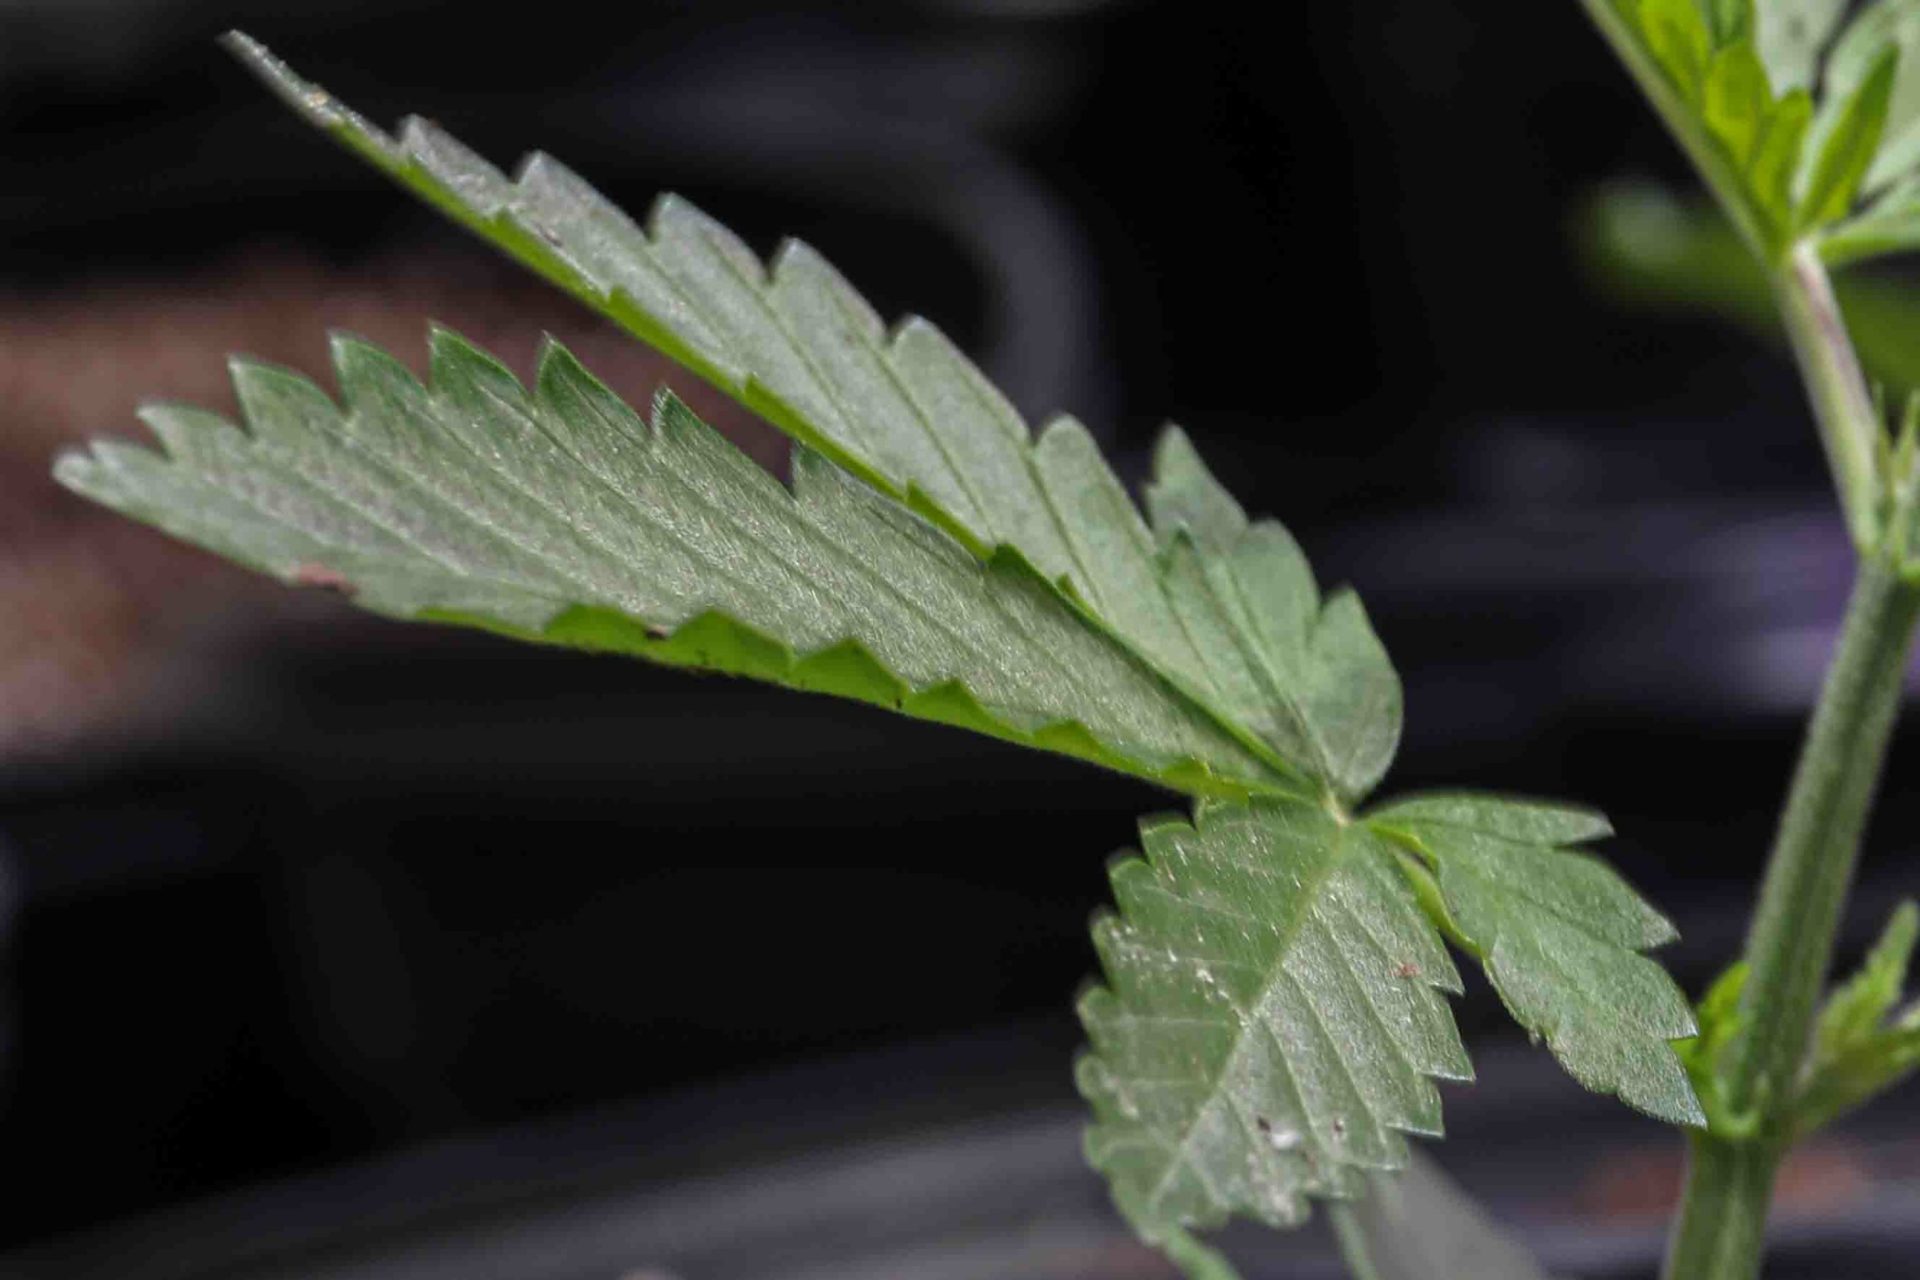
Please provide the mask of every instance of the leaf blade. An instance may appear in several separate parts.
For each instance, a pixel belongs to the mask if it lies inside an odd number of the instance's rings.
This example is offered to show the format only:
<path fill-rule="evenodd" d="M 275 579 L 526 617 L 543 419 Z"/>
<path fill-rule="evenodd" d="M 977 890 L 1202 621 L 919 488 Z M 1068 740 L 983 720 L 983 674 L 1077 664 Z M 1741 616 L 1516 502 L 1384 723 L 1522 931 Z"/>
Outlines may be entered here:
<path fill-rule="evenodd" d="M 1263 801 L 1248 805 L 1203 805 L 1192 820 L 1142 824 L 1144 858 L 1121 861 L 1112 876 L 1118 912 L 1095 928 L 1108 985 L 1087 992 L 1080 1010 L 1092 1047 L 1076 1074 L 1096 1116 L 1087 1141 L 1090 1159 L 1111 1181 L 1117 1203 L 1145 1238 L 1156 1242 L 1174 1230 L 1210 1228 L 1237 1212 L 1277 1226 L 1302 1220 L 1308 1198 L 1357 1194 L 1357 1170 L 1402 1168 L 1408 1155 L 1403 1133 L 1438 1133 L 1441 1118 L 1433 1078 L 1466 1078 L 1471 1072 L 1441 993 L 1459 986 L 1446 952 L 1390 864 L 1391 851 L 1357 825 L 1340 823 L 1317 804 Z"/>
<path fill-rule="evenodd" d="M 1172 580 L 1170 537 L 1158 539 L 1159 582 L 1146 580 L 1139 513 L 1077 424 L 1056 425 L 1035 439 L 1018 412 L 934 326 L 913 317 L 891 330 L 821 256 L 798 241 L 784 244 L 768 266 L 721 224 L 676 197 L 662 197 L 642 227 L 557 162 L 536 152 L 512 180 L 432 124 L 413 118 L 392 138 L 291 70 L 257 43 L 236 33 L 228 41 L 235 53 L 296 111 L 429 203 L 763 415 L 798 441 L 933 520 L 980 558 L 1012 546 L 1101 626 L 1136 651 L 1232 732 L 1248 729 L 1248 745 L 1319 781 L 1342 800 L 1355 799 L 1379 780 L 1399 739 L 1399 680 L 1358 607 L 1335 598 L 1320 632 L 1322 652 L 1294 662 L 1247 631 L 1257 620 Z M 1197 644 L 1193 633 L 1210 626 L 1244 652 L 1225 665 Z M 1341 663 L 1364 687 L 1358 698 L 1327 682 L 1326 667 Z M 1209 586 L 1221 586 L 1222 567 L 1201 573 Z M 1201 558 L 1210 563 L 1235 552 L 1229 545 Z"/>
<path fill-rule="evenodd" d="M 1471 793 L 1454 793 L 1387 805 L 1367 817 L 1374 829 L 1408 844 L 1434 869 L 1450 920 L 1473 945 L 1503 1001 L 1519 1024 L 1545 1040 L 1564 1068 L 1587 1088 L 1616 1095 L 1637 1109 L 1672 1123 L 1700 1126 L 1705 1118 L 1673 1043 L 1697 1033 L 1689 1004 L 1660 967 L 1640 953 L 1676 937 L 1671 925 L 1601 861 L 1565 848 L 1569 836 L 1594 839 L 1601 831 L 1595 814 Z"/>
<path fill-rule="evenodd" d="M 1175 785 L 1232 793 L 1291 785 L 1123 647 L 1077 617 L 1015 551 L 979 562 L 941 533 L 805 450 L 797 454 L 791 494 L 668 395 L 645 424 L 558 347 L 550 345 L 531 393 L 483 353 L 443 330 L 433 335 L 433 379 L 425 387 L 383 353 L 349 339 L 335 345 L 345 409 L 300 377 L 242 363 L 235 378 L 252 435 L 194 410 L 157 410 L 149 415 L 172 457 L 108 444 L 62 461 L 60 477 L 81 492 L 288 581 L 330 575 L 365 607 L 393 616 L 481 619 L 498 629 L 819 688 L 849 678 L 856 697 L 1115 765 Z M 866 662 L 828 659 L 852 644 L 867 652 Z M 590 616 L 597 610 L 627 618 L 626 628 Z"/>

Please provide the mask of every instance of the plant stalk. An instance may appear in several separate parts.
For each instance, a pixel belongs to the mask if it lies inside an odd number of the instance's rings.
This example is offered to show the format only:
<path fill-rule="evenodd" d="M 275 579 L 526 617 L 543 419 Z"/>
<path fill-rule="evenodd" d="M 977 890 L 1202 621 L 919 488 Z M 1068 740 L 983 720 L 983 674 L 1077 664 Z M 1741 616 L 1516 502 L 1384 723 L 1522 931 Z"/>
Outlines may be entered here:
<path fill-rule="evenodd" d="M 1747 1280 L 1758 1275 L 1764 1251 L 1766 1221 L 1780 1155 L 1771 1144 L 1723 1139 L 1702 1133 L 1691 1137 L 1685 1194 L 1662 1274 L 1669 1280 Z"/>
<path fill-rule="evenodd" d="M 1879 413 L 1870 394 L 1816 243 L 1806 239 L 1793 246 L 1775 277 L 1775 292 L 1781 317 L 1807 390 L 1852 541 L 1863 556 L 1870 555 L 1878 540 L 1881 496 L 1877 455 L 1884 432 Z"/>
<path fill-rule="evenodd" d="M 1730 1050 L 1726 1084 L 1731 1108 L 1760 1118 L 1752 1138 L 1695 1135 L 1686 1192 L 1664 1273 L 1673 1280 L 1749 1280 L 1758 1275 L 1774 1172 L 1788 1147 L 1793 1089 L 1807 1049 L 1817 1002 L 1830 965 L 1835 935 L 1899 704 L 1916 621 L 1920 621 L 1920 588 L 1902 579 L 1893 554 L 1877 551 L 1861 562 L 1837 649 L 1796 768 L 1744 953 L 1750 969 L 1741 1005 L 1742 1032 Z"/>

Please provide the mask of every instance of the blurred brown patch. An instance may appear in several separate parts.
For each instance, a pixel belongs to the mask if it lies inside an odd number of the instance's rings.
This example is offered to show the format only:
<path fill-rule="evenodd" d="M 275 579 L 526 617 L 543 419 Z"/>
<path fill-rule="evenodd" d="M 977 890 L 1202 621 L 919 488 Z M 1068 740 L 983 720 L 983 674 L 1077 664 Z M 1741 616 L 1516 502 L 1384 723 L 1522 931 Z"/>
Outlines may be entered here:
<path fill-rule="evenodd" d="M 133 415 L 144 400 L 181 400 L 236 414 L 225 357 L 240 352 L 300 370 L 332 390 L 326 335 L 334 329 L 360 334 L 424 373 L 428 321 L 448 324 L 528 377 L 545 333 L 561 341 L 629 403 L 644 407 L 663 381 L 765 466 L 784 471 L 785 443 L 772 429 L 565 297 L 506 264 L 484 259 L 332 270 L 299 255 L 254 255 L 196 277 L 148 284 L 109 283 L 42 296 L 0 296 L 0 669 L 0 759 L 57 751 L 135 715 L 161 692 L 153 684 L 192 644 L 296 614 L 311 626 L 316 611 L 286 601 L 292 594 L 86 503 L 55 485 L 48 470 L 60 449 L 98 435 L 144 436 Z"/>
<path fill-rule="evenodd" d="M 1606 1220 L 1660 1220 L 1668 1218 L 1678 1206 L 1686 1170 L 1685 1146 L 1677 1141 L 1664 1147 L 1635 1149 L 1611 1155 L 1589 1175 L 1579 1193 L 1579 1211 Z M 1873 1169 L 1864 1154 L 1842 1138 L 1823 1137 L 1795 1149 L 1784 1162 L 1776 1185 L 1775 1206 L 1778 1212 L 1813 1218 L 1866 1194 L 1873 1182 Z"/>

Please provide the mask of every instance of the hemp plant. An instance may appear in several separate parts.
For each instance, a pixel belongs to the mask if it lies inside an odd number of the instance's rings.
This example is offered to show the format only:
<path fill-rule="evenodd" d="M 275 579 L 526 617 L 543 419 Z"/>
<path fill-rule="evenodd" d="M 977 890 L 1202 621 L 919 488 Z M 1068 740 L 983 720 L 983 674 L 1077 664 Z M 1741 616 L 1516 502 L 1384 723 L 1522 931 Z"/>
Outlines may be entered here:
<path fill-rule="evenodd" d="M 1465 791 L 1373 800 L 1401 737 L 1401 684 L 1356 594 L 1323 591 L 1282 526 L 1247 515 L 1177 428 L 1166 429 L 1138 505 L 1075 420 L 1057 417 L 1037 433 L 936 328 L 916 318 L 889 328 L 818 253 L 789 241 L 766 263 L 716 221 L 671 195 L 637 223 L 548 156 L 532 155 L 511 179 L 422 119 L 387 135 L 238 34 L 230 47 L 297 111 L 405 187 L 793 437 L 791 487 L 753 464 L 664 389 L 643 417 L 550 342 L 530 386 L 452 332 L 434 330 L 427 383 L 362 341 L 334 339 L 338 402 L 301 376 L 242 359 L 232 369 L 245 427 L 189 406 L 143 409 L 165 452 L 106 441 L 60 459 L 56 474 L 75 491 L 291 584 L 336 588 L 364 609 L 844 696 L 1139 776 L 1182 797 L 1188 812 L 1143 821 L 1139 851 L 1112 866 L 1115 907 L 1092 926 L 1103 976 L 1077 1007 L 1089 1041 L 1075 1074 L 1091 1112 L 1085 1149 L 1131 1228 L 1195 1277 L 1234 1274 L 1200 1234 L 1236 1216 L 1291 1228 L 1324 1200 L 1356 1276 L 1452 1276 L 1468 1254 L 1485 1280 L 1541 1275 L 1427 1166 L 1414 1164 L 1408 1136 L 1441 1134 L 1440 1081 L 1472 1074 L 1445 997 L 1461 990 L 1452 952 L 1481 966 L 1512 1016 L 1582 1084 L 1693 1132 L 1694 1168 L 1670 1271 L 1689 1278 L 1755 1275 L 1771 1176 L 1787 1145 L 1920 1062 L 1920 1015 L 1889 1018 L 1916 927 L 1907 908 L 1861 974 L 1816 1012 L 1837 919 L 1920 608 L 1920 569 L 1911 560 L 1918 411 L 1889 436 L 1826 290 L 1825 261 L 1881 253 L 1920 236 L 1920 196 L 1886 195 L 1920 152 L 1920 78 L 1903 80 L 1895 42 L 1912 39 L 1920 7 L 1886 0 L 1834 44 L 1819 105 L 1806 91 L 1833 4 L 1587 0 L 1775 280 L 1862 562 L 1854 604 L 1792 791 L 1747 954 L 1695 1012 L 1648 952 L 1675 930 L 1590 850 L 1611 828 L 1580 806 Z"/>

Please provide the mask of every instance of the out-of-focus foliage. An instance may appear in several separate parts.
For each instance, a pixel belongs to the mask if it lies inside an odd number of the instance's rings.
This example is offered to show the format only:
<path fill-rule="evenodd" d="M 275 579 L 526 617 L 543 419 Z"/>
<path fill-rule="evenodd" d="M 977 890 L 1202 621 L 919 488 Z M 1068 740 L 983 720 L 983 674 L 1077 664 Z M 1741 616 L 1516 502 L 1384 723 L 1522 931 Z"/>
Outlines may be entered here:
<path fill-rule="evenodd" d="M 1726 318 L 1770 343 L 1785 340 L 1768 274 L 1720 213 L 1705 202 L 1685 202 L 1652 185 L 1621 183 L 1602 189 L 1580 212 L 1576 228 L 1582 258 L 1592 277 L 1608 295 L 1634 306 Z M 1866 272 L 1842 272 L 1833 286 L 1864 370 L 1896 399 L 1920 388 L 1920 297 L 1908 283 Z"/>
<path fill-rule="evenodd" d="M 1914 0 L 1874 0 L 1848 17 L 1838 0 L 1587 0 L 1589 10 L 1641 83 L 1747 244 L 1768 265 L 1779 261 L 1793 243 L 1812 239 L 1831 263 L 1872 257 L 1920 246 L 1920 4 Z"/>
<path fill-rule="evenodd" d="M 1920 910 L 1910 901 L 1901 904 L 1855 975 L 1835 990 L 1822 1011 L 1795 1105 L 1797 1131 L 1808 1133 L 1891 1087 L 1920 1067 L 1920 1000 L 1896 1011 L 1904 992 L 1906 977 L 1920 929 Z"/>

